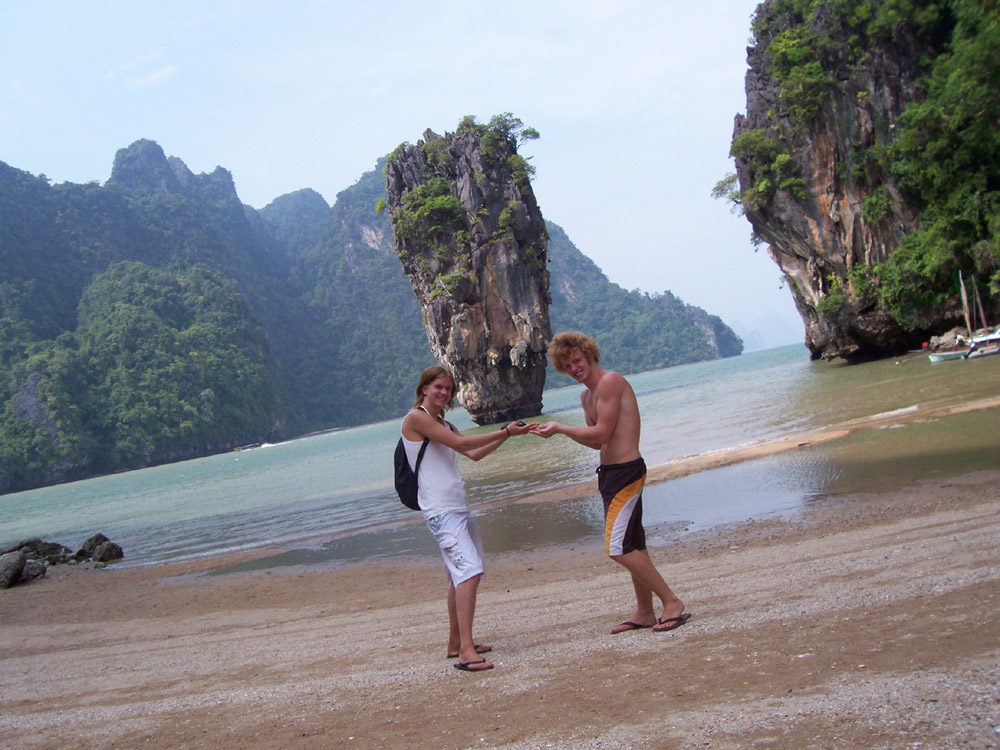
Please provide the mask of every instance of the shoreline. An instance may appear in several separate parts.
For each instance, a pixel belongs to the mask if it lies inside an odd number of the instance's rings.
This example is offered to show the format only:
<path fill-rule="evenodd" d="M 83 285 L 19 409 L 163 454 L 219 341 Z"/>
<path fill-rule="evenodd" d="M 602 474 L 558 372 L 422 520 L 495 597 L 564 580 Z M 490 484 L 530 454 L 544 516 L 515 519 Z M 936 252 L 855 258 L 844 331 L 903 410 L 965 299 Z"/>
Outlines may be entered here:
<path fill-rule="evenodd" d="M 108 747 L 302 748 L 407 746 L 444 748 L 751 747 L 902 747 L 997 746 L 1000 742 L 1000 628 L 994 618 L 1000 587 L 996 540 L 1000 537 L 1000 470 L 902 485 L 892 492 L 834 497 L 807 506 L 790 518 L 750 521 L 683 535 L 649 552 L 694 617 L 669 635 L 640 630 L 611 637 L 609 628 L 630 615 L 631 587 L 623 570 L 603 556 L 599 540 L 489 556 L 477 610 L 476 639 L 494 644 L 495 671 L 480 675 L 460 674 L 444 657 L 444 584 L 438 559 L 367 562 L 320 571 L 278 570 L 216 578 L 200 575 L 219 566 L 220 558 L 119 569 L 54 568 L 49 577 L 0 593 L 0 740 L 19 748 Z"/>
<path fill-rule="evenodd" d="M 1000 396 L 941 406 L 918 406 L 872 415 L 825 427 L 670 459 L 648 466 L 646 487 L 688 476 L 839 440 L 859 430 L 877 428 L 989 409 L 1000 409 Z M 125 560 L 115 565 L 123 569 L 139 569 L 169 565 L 205 562 L 207 570 L 229 567 L 331 542 L 362 536 L 372 536 L 387 528 L 381 522 L 331 535 L 326 533 L 304 537 L 281 543 L 268 542 L 239 551 L 214 551 L 203 555 L 162 560 Z M 473 503 L 474 511 L 494 510 L 510 505 L 528 505 L 600 497 L 596 479 L 589 479 L 563 483 L 555 488 L 516 493 Z M 392 520 L 391 529 L 424 524 L 418 513 Z M 334 556 L 327 564 L 332 567 L 368 563 L 372 558 L 362 557 L 353 561 Z M 320 562 L 301 564 L 311 569 L 328 565 Z M 254 570 L 225 572 L 230 575 L 258 572 Z M 281 567 L 298 567 L 293 563 L 284 563 Z M 655 524 L 648 529 L 655 533 Z"/>

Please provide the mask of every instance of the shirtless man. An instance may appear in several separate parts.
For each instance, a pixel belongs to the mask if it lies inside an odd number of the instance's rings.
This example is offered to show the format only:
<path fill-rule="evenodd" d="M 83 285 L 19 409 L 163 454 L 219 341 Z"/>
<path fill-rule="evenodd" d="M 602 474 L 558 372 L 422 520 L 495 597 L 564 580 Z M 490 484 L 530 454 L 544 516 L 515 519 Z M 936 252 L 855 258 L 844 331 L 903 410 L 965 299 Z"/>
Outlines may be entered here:
<path fill-rule="evenodd" d="M 646 549 L 645 534 L 642 524 L 642 493 L 647 469 L 639 451 L 640 416 L 634 391 L 623 375 L 599 367 L 600 353 L 593 338 L 574 332 L 565 332 L 556 336 L 548 348 L 548 357 L 558 372 L 568 374 L 585 386 L 581 401 L 586 420 L 586 427 L 568 426 L 553 421 L 536 427 L 531 432 L 544 438 L 557 434 L 563 434 L 580 444 L 600 452 L 599 487 L 604 502 L 606 554 L 630 571 L 637 601 L 635 614 L 614 628 L 612 634 L 646 628 L 661 632 L 682 626 L 691 616 L 684 612 L 684 604 L 671 590 L 653 564 Z M 655 615 L 652 596 L 655 592 L 663 605 L 660 618 Z"/>

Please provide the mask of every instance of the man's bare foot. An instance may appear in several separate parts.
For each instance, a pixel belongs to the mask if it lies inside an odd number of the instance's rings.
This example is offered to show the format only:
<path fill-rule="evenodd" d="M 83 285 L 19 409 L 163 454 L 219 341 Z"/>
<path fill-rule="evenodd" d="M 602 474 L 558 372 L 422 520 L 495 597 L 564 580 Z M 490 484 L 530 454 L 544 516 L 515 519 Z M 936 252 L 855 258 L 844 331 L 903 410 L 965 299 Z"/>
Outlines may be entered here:
<path fill-rule="evenodd" d="M 491 652 L 493 648 L 491 644 L 475 644 L 475 650 L 477 654 L 481 654 Z M 446 657 L 450 659 L 459 657 L 459 652 L 458 648 L 452 649 L 449 647 Z"/>
<path fill-rule="evenodd" d="M 661 632 L 672 629 L 684 624 L 691 615 L 684 615 L 684 603 L 678 598 L 676 598 L 665 606 L 661 615 L 653 626 L 654 632 Z"/>
<path fill-rule="evenodd" d="M 691 618 L 691 614 L 683 611 L 683 603 L 678 600 L 672 605 L 664 609 L 663 615 L 657 620 L 657 624 L 652 627 L 654 632 L 663 632 L 675 629 L 685 624 Z"/>

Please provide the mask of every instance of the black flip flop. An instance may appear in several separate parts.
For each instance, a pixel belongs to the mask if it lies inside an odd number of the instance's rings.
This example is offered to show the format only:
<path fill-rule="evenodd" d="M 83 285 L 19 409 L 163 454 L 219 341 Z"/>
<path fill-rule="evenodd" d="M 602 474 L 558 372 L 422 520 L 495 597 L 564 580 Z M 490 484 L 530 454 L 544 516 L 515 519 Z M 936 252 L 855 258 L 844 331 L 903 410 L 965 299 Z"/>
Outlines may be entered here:
<path fill-rule="evenodd" d="M 658 629 L 654 625 L 653 632 L 667 632 L 683 625 L 693 616 L 689 613 L 684 613 L 677 617 L 662 619 L 658 618 L 658 625 L 666 625 L 670 623 L 675 623 L 667 627 Z"/>
<path fill-rule="evenodd" d="M 453 665 L 456 669 L 469 672 L 480 672 L 489 670 L 494 668 L 492 664 L 486 667 L 478 668 L 473 668 L 469 665 L 487 663 L 485 659 L 465 662 L 458 662 Z"/>

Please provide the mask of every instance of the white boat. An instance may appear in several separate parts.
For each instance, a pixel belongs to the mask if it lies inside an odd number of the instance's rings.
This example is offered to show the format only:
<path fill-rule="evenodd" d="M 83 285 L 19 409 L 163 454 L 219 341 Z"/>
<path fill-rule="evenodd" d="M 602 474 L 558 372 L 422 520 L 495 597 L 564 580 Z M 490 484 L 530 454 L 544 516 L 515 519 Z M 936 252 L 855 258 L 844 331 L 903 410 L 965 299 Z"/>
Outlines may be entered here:
<path fill-rule="evenodd" d="M 994 354 L 1000 353 L 1000 326 L 995 331 L 969 339 L 969 346 L 957 346 L 928 353 L 929 359 L 932 363 L 949 360 L 977 358 Z M 962 341 L 963 337 L 959 335 L 958 340 Z"/>
<path fill-rule="evenodd" d="M 968 357 L 971 351 L 970 347 L 958 349 L 945 350 L 929 353 L 929 359 L 931 363 L 956 359 L 963 359 Z"/>
<path fill-rule="evenodd" d="M 999 342 L 992 345 L 975 347 L 964 357 L 967 359 L 972 359 L 996 354 L 1000 354 L 1000 340 L 996 340 Z"/>
<path fill-rule="evenodd" d="M 1000 344 L 1000 326 L 994 331 L 983 336 L 973 337 L 971 340 L 972 344 L 977 347 L 988 346 L 996 344 Z"/>

